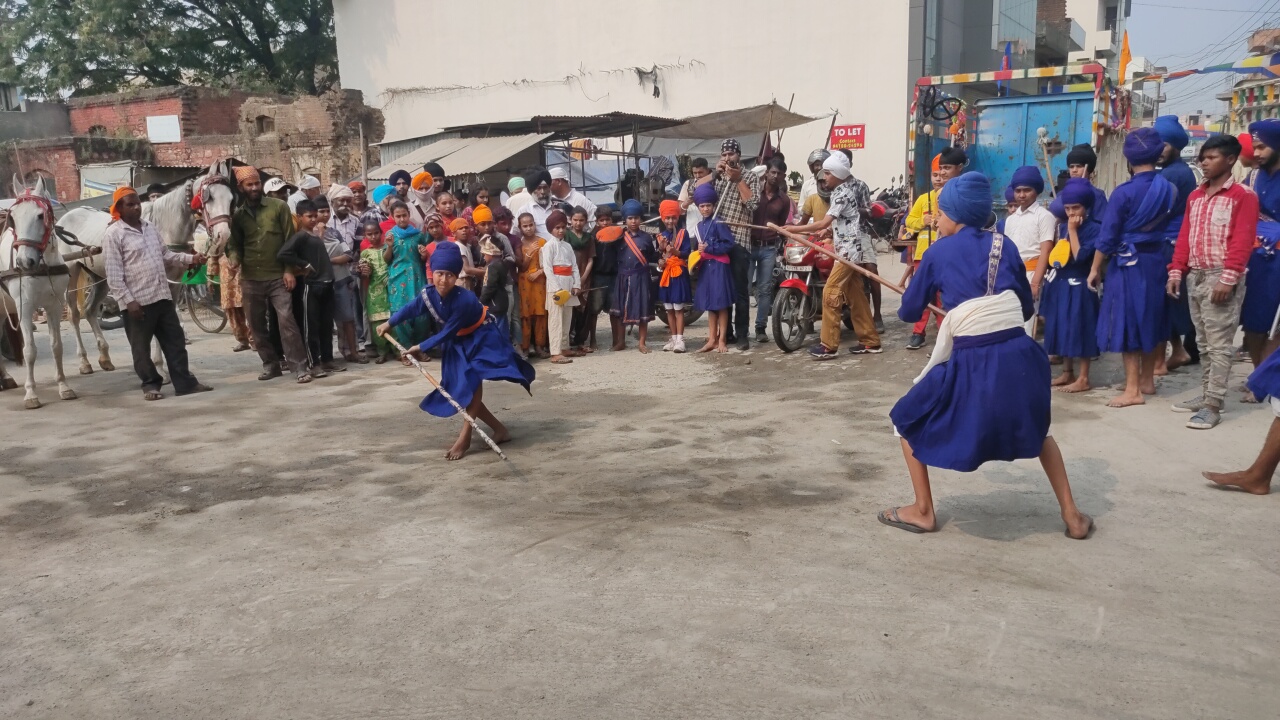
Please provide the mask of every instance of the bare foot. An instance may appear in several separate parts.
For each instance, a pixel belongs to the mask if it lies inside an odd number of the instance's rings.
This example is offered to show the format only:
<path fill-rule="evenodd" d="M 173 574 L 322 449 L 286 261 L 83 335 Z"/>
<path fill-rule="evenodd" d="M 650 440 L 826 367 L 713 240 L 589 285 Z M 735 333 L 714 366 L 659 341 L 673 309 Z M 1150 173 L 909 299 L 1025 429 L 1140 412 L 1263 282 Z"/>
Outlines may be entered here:
<path fill-rule="evenodd" d="M 637 347 L 640 352 L 644 354 L 648 354 L 651 352 L 647 345 L 641 342 Z"/>
<path fill-rule="evenodd" d="M 512 437 L 509 431 L 504 428 L 502 431 L 494 433 L 491 437 L 497 445 L 503 444 L 511 441 Z"/>
<path fill-rule="evenodd" d="M 700 353 L 707 353 L 711 352 L 717 348 L 712 344 L 706 344 L 695 352 Z"/>
<path fill-rule="evenodd" d="M 1130 395 L 1126 393 L 1114 398 L 1106 404 L 1108 407 L 1117 408 L 1121 408 L 1125 407 L 1145 404 L 1145 400 L 1141 394 L 1135 395 Z"/>
<path fill-rule="evenodd" d="M 1241 403 L 1251 404 L 1255 404 L 1259 403 L 1259 399 L 1251 392 L 1246 390 L 1241 398 Z"/>
<path fill-rule="evenodd" d="M 1203 472 L 1202 476 L 1214 483 L 1225 488 L 1230 488 L 1256 495 L 1265 495 L 1270 492 L 1271 477 L 1257 477 L 1248 471 L 1226 473 Z"/>
<path fill-rule="evenodd" d="M 626 350 L 625 343 L 620 344 L 616 344 L 611 347 L 611 351 L 616 352 L 620 352 Z"/>
<path fill-rule="evenodd" d="M 1169 371 L 1172 371 L 1189 364 L 1191 360 L 1190 355 L 1184 352 L 1182 353 L 1171 356 L 1166 362 L 1166 366 Z"/>
<path fill-rule="evenodd" d="M 1063 518 L 1066 525 L 1066 534 L 1069 538 L 1079 540 L 1087 539 L 1094 529 L 1094 523 L 1091 517 L 1083 513 L 1078 512 L 1075 518 L 1069 520 L 1065 517 Z"/>
<path fill-rule="evenodd" d="M 1155 366 L 1153 371 L 1153 375 L 1159 377 L 1167 376 L 1169 373 L 1169 368 L 1167 364 L 1159 364 Z"/>
<path fill-rule="evenodd" d="M 720 345 L 716 347 L 716 352 L 721 353 L 727 353 L 728 349 L 726 345 Z"/>
<path fill-rule="evenodd" d="M 1143 395 L 1155 395 L 1157 391 L 1154 381 L 1148 384 L 1140 384 L 1140 390 Z"/>
<path fill-rule="evenodd" d="M 1057 387 L 1067 385 L 1075 382 L 1076 376 L 1072 373 L 1065 372 L 1061 374 L 1051 382 L 1051 387 Z"/>
<path fill-rule="evenodd" d="M 1082 377 L 1069 384 L 1059 387 L 1058 391 L 1066 393 L 1076 393 L 1088 391 L 1092 389 L 1092 387 L 1086 378 Z"/>
<path fill-rule="evenodd" d="M 464 444 L 460 439 L 446 452 L 445 459 L 449 461 L 457 460 L 462 458 L 466 455 L 470 448 L 470 439 Z"/>

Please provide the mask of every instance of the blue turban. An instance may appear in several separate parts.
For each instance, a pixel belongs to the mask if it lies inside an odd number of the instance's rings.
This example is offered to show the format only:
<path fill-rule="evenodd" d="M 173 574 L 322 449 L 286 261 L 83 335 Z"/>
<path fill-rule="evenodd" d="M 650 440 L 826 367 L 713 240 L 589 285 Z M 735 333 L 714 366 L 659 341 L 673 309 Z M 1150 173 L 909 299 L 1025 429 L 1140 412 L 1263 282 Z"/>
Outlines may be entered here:
<path fill-rule="evenodd" d="M 374 189 L 371 194 L 371 198 L 376 206 L 379 204 L 387 197 L 394 193 L 394 187 L 387 184 L 382 184 Z"/>
<path fill-rule="evenodd" d="M 695 205 L 708 204 L 716 204 L 718 199 L 716 191 L 712 183 L 708 182 L 695 188 L 693 194 L 693 200 Z"/>
<path fill-rule="evenodd" d="M 1011 185 L 1005 188 L 1004 196 L 1006 204 L 1010 204 L 1016 202 L 1016 197 L 1015 190 Z"/>
<path fill-rule="evenodd" d="M 938 207 L 952 220 L 960 224 L 977 228 L 984 227 L 991 214 L 991 189 L 989 180 L 982 172 L 971 171 L 947 182 L 938 197 Z"/>
<path fill-rule="evenodd" d="M 1133 166 L 1151 165 L 1157 162 L 1163 152 L 1163 141 L 1156 129 L 1143 127 L 1133 130 L 1126 136 L 1122 153 Z"/>
<path fill-rule="evenodd" d="M 388 184 L 392 186 L 396 185 L 401 179 L 407 184 L 412 184 L 412 178 L 408 171 L 403 169 L 399 169 L 390 174 L 388 180 Z"/>
<path fill-rule="evenodd" d="M 446 241 L 438 243 L 430 258 L 431 272 L 444 271 L 457 275 L 461 273 L 463 266 L 463 261 L 459 247 L 453 242 Z"/>
<path fill-rule="evenodd" d="M 1280 151 L 1280 119 L 1271 118 L 1258 121 L 1251 123 L 1248 128 L 1250 134 L 1256 137 L 1263 144 L 1275 151 Z"/>
<path fill-rule="evenodd" d="M 622 205 L 622 214 L 624 219 L 628 217 L 642 217 L 644 213 L 643 205 L 637 200 L 633 198 L 634 199 L 629 199 Z"/>
<path fill-rule="evenodd" d="M 1034 166 L 1023 166 L 1014 171 L 1009 186 L 1015 189 L 1025 187 L 1033 189 L 1038 193 L 1042 193 L 1045 188 L 1044 180 L 1040 170 Z"/>
<path fill-rule="evenodd" d="M 1154 128 L 1158 133 L 1163 142 L 1168 144 L 1179 151 L 1186 147 L 1189 141 L 1189 136 L 1175 115 L 1165 115 L 1157 118 L 1154 123 Z"/>
<path fill-rule="evenodd" d="M 1060 192 L 1051 203 L 1048 208 L 1049 210 L 1060 222 L 1064 222 L 1068 219 L 1065 210 L 1065 205 L 1063 196 Z"/>
<path fill-rule="evenodd" d="M 1070 178 L 1058 194 L 1058 200 L 1062 201 L 1063 205 L 1081 205 L 1091 210 L 1096 198 L 1093 187 L 1086 178 Z"/>

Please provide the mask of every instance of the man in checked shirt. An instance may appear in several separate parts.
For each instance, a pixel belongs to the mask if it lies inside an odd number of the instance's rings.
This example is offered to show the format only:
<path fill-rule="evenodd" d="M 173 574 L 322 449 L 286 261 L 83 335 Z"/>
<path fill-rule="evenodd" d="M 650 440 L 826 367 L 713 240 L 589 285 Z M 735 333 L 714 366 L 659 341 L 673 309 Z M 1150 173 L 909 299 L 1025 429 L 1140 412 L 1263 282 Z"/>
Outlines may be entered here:
<path fill-rule="evenodd" d="M 156 228 L 142 218 L 142 201 L 133 188 L 123 187 L 115 191 L 111 208 L 112 221 L 103 239 L 103 249 L 109 292 L 125 310 L 125 332 L 130 343 L 135 371 L 141 380 L 144 398 L 149 401 L 161 399 L 162 378 L 151 358 L 151 344 L 153 337 L 158 340 L 169 370 L 176 396 L 211 391 L 211 387 L 200 383 L 189 371 L 185 339 L 171 295 L 166 272 L 167 267 L 193 268 L 204 264 L 206 258 L 199 254 L 175 253 L 168 249 Z"/>
<path fill-rule="evenodd" d="M 1259 200 L 1249 188 L 1233 180 L 1232 169 L 1242 149 L 1236 137 L 1220 134 L 1205 142 L 1199 152 L 1199 161 L 1205 180 L 1189 196 L 1184 221 L 1176 242 L 1166 289 L 1170 296 L 1177 297 L 1184 275 L 1192 319 L 1198 335 L 1207 345 L 1208 361 L 1203 363 L 1202 396 L 1173 405 L 1173 411 L 1194 413 L 1186 426 L 1193 429 L 1210 429 L 1219 424 L 1234 353 L 1234 340 L 1244 294 L 1245 269 L 1257 235 Z"/>

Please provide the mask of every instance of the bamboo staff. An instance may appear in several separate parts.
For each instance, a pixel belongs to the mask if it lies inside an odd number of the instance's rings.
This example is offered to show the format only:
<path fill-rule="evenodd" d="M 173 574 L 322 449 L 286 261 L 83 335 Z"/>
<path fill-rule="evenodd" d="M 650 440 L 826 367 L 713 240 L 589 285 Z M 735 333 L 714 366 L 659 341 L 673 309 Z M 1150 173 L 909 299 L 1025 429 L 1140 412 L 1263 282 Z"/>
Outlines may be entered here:
<path fill-rule="evenodd" d="M 420 372 L 463 417 L 489 446 L 496 453 L 504 460 L 509 460 L 500 448 L 480 427 L 474 418 L 468 414 L 464 408 L 435 380 L 415 357 L 409 354 L 407 350 L 389 333 L 384 333 L 383 337 L 401 352 L 402 356 L 407 358 Z"/>
<path fill-rule="evenodd" d="M 901 295 L 905 293 L 905 289 L 870 271 L 838 255 L 834 252 L 809 240 L 805 237 L 786 230 L 771 222 L 766 226 L 761 226 L 744 223 L 725 222 L 729 225 L 735 225 L 749 228 L 775 231 L 791 240 L 798 242 L 845 265 L 855 272 L 879 283 L 883 286 Z M 940 317 L 945 317 L 946 312 L 934 305 L 929 303 L 928 308 Z"/>

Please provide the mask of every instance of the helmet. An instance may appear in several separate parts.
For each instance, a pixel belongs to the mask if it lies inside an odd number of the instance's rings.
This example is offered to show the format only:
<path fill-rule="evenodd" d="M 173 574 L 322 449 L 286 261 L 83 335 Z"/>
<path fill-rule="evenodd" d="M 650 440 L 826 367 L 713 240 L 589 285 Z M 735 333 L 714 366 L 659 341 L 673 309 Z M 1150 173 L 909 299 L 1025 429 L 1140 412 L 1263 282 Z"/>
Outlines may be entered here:
<path fill-rule="evenodd" d="M 830 155 L 829 151 L 825 149 L 817 149 L 810 153 L 807 160 L 807 165 L 824 162 Z"/>

